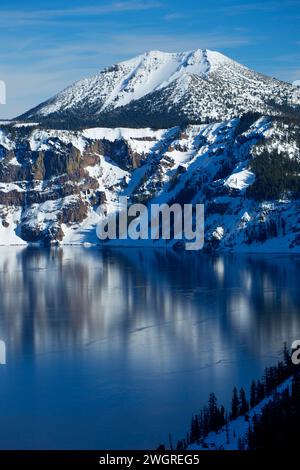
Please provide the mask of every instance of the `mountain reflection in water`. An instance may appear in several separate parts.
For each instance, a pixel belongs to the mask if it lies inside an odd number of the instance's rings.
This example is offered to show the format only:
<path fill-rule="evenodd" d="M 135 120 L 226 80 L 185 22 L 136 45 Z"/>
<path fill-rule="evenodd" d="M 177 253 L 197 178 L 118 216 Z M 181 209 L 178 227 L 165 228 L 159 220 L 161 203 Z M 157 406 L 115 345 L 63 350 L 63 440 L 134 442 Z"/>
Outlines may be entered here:
<path fill-rule="evenodd" d="M 48 249 L 0 247 L 0 338 L 7 343 L 7 366 L 0 366 L 0 414 L 1 418 L 0 447 L 8 448 L 154 448 L 161 441 L 167 442 L 169 431 L 175 440 L 185 435 L 192 415 L 205 403 L 209 393 L 214 391 L 221 402 L 228 405 L 233 386 L 248 386 L 253 378 L 259 378 L 265 365 L 272 365 L 279 355 L 283 342 L 300 338 L 300 293 L 299 289 L 300 257 L 283 255 L 244 255 L 209 257 L 200 254 L 147 249 L 121 249 L 105 250 L 69 247 Z"/>

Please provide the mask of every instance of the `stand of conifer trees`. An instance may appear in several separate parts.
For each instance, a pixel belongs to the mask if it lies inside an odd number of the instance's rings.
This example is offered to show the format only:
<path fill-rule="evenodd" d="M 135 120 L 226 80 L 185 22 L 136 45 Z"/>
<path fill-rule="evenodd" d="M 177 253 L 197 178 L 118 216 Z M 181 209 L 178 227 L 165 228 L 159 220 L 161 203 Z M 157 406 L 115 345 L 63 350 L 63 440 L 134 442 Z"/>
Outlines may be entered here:
<path fill-rule="evenodd" d="M 281 395 L 275 394 L 273 399 L 263 408 L 261 416 L 255 415 L 245 440 L 239 440 L 239 449 L 252 449 L 268 447 L 279 445 L 287 445 L 286 440 L 278 426 L 285 430 L 285 436 L 290 436 L 295 431 L 296 422 L 300 417 L 300 374 L 296 366 L 292 365 L 291 356 L 285 343 L 282 354 L 282 360 L 272 367 L 266 367 L 262 380 L 252 381 L 250 389 L 250 400 L 248 401 L 245 390 L 241 388 L 239 392 L 234 386 L 230 413 L 226 412 L 224 407 L 218 405 L 217 399 L 214 393 L 210 394 L 207 406 L 203 407 L 200 412 L 192 417 L 190 430 L 185 439 L 178 441 L 177 450 L 185 450 L 191 443 L 202 442 L 209 432 L 217 432 L 225 426 L 228 430 L 228 423 L 240 416 L 244 416 L 247 421 L 249 410 L 257 405 L 263 400 L 273 394 L 277 387 L 293 375 L 292 392 L 286 391 Z M 290 425 L 290 433 L 286 428 Z"/>

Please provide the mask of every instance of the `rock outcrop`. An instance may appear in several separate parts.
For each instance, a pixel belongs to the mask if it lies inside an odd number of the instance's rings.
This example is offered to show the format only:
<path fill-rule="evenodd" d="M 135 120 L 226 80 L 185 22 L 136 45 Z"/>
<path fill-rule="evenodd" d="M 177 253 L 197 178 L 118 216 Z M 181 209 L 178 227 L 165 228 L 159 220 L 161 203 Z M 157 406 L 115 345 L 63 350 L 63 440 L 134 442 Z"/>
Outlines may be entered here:
<path fill-rule="evenodd" d="M 0 126 L 0 243 L 100 243 L 96 235 L 96 226 L 103 216 L 117 210 L 119 196 L 127 196 L 129 202 L 153 203 L 205 204 L 205 251 L 300 251 L 300 125 L 297 119 L 265 116 L 256 113 L 245 115 L 240 118 L 211 124 L 191 125 L 160 130 L 142 129 L 107 129 L 101 128 L 72 131 L 51 130 L 38 126 L 24 127 Z M 171 240 L 165 245 L 177 247 L 185 245 Z"/>

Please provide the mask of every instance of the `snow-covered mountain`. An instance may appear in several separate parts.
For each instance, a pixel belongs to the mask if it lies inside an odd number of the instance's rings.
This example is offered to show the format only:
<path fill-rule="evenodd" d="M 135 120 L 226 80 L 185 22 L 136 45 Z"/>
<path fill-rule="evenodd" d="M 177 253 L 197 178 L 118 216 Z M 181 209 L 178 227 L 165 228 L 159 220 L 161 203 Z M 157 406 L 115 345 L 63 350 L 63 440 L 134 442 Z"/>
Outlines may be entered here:
<path fill-rule="evenodd" d="M 205 207 L 205 250 L 213 251 L 300 251 L 300 127 L 299 116 L 300 96 L 295 86 L 258 74 L 217 52 L 197 50 L 178 54 L 153 51 L 106 69 L 94 77 L 80 81 L 24 115 L 21 120 L 0 123 L 0 244 L 37 242 L 74 244 L 83 243 L 97 243 L 96 226 L 102 214 L 116 211 L 119 196 L 126 196 L 130 202 L 204 203 Z M 156 246 L 165 241 L 149 241 Z M 175 246 L 173 240 L 166 245 Z"/>
<path fill-rule="evenodd" d="M 223 120 L 238 116 L 247 111 L 256 111 L 267 114 L 275 114 L 287 108 L 292 108 L 300 104 L 300 98 L 295 96 L 293 86 L 255 72 L 225 56 L 218 52 L 198 49 L 194 51 L 179 53 L 168 53 L 157 51 L 151 51 L 127 61 L 118 64 L 104 70 L 94 77 L 84 79 L 72 85 L 52 98 L 24 114 L 20 119 L 37 121 L 58 128 L 80 128 L 89 126 L 120 127 L 148 127 L 163 128 L 190 123 L 199 123 Z"/>
<path fill-rule="evenodd" d="M 16 123 L 0 126 L 0 244 L 24 244 L 29 242 L 62 243 L 66 244 L 99 243 L 96 234 L 96 224 L 100 221 L 99 207 L 109 214 L 116 210 L 119 196 L 127 196 L 130 202 L 205 203 L 205 251 L 268 251 L 272 252 L 300 251 L 300 123 L 293 118 L 272 117 L 249 113 L 238 118 L 208 124 L 179 126 L 161 130 L 125 128 L 94 128 L 77 131 L 50 130 L 41 126 Z M 174 246 L 174 241 L 146 241 L 146 244 Z"/>

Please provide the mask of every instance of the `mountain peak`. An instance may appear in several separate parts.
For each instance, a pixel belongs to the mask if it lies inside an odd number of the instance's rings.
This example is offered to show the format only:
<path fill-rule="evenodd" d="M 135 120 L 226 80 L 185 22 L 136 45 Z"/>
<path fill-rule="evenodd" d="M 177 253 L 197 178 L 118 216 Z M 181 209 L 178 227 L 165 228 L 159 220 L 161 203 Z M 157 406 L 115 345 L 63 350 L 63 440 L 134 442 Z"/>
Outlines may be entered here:
<path fill-rule="evenodd" d="M 289 100 L 291 85 L 283 84 L 254 72 L 217 51 L 197 49 L 196 50 L 176 53 L 151 50 L 105 69 L 97 75 L 77 82 L 42 104 L 25 114 L 20 118 L 43 122 L 47 121 L 72 122 L 77 121 L 81 126 L 85 123 L 110 126 L 128 125 L 132 127 L 148 125 L 155 127 L 159 118 L 161 128 L 180 124 L 182 119 L 194 122 L 230 118 L 241 112 L 252 110 L 266 111 L 271 101 L 270 90 L 274 89 L 274 100 L 281 104 Z M 280 86 L 283 93 L 278 95 L 275 89 Z"/>

